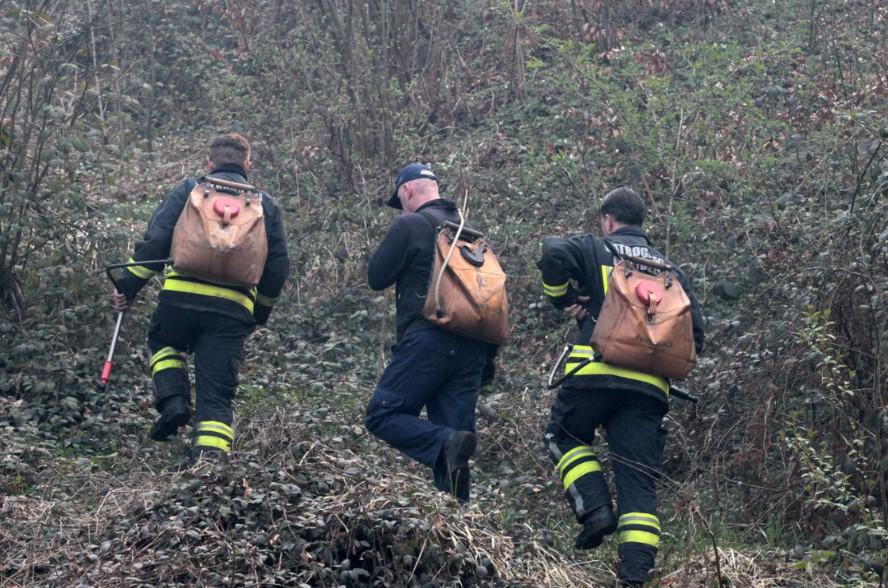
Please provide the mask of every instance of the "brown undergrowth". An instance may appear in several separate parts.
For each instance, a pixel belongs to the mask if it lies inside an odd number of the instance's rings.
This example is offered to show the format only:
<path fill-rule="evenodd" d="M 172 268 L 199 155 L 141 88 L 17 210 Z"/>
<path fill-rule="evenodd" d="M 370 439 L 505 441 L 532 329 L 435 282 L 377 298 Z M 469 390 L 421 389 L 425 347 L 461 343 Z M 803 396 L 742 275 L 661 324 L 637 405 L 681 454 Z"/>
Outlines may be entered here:
<path fill-rule="evenodd" d="M 476 468 L 476 500 L 466 508 L 433 489 L 421 468 L 369 437 L 350 408 L 336 409 L 284 406 L 245 413 L 238 425 L 240 449 L 227 469 L 211 465 L 171 468 L 166 462 L 180 447 L 117 458 L 102 466 L 84 459 L 58 460 L 42 472 L 29 492 L 2 498 L 0 534 L 0 586 L 553 586 L 601 586 L 613 584 L 613 542 L 591 555 L 568 548 L 573 526 L 535 440 L 548 398 L 525 391 L 525 404 L 536 409 L 517 412 L 496 395 L 487 400 L 497 414 L 480 420 L 481 449 Z M 666 538 L 661 586 L 713 586 L 720 571 L 724 586 L 804 586 L 776 555 L 743 553 L 720 547 L 717 559 L 710 548 L 695 551 L 679 537 Z M 682 504 L 668 487 L 665 497 L 677 509 L 670 523 L 676 527 L 679 517 L 695 517 L 693 500 Z"/>

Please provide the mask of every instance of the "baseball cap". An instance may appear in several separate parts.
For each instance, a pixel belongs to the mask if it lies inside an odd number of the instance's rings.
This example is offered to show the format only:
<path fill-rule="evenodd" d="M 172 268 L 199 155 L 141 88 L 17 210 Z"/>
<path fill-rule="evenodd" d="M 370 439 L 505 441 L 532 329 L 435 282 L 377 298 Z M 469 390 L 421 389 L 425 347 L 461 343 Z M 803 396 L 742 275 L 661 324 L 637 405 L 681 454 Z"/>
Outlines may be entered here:
<path fill-rule="evenodd" d="M 399 172 L 395 181 L 395 186 L 391 196 L 387 203 L 388 206 L 398 209 L 403 208 L 397 194 L 399 187 L 410 181 L 418 179 L 427 179 L 434 180 L 437 184 L 437 178 L 429 165 L 422 163 L 410 163 L 402 168 Z"/>

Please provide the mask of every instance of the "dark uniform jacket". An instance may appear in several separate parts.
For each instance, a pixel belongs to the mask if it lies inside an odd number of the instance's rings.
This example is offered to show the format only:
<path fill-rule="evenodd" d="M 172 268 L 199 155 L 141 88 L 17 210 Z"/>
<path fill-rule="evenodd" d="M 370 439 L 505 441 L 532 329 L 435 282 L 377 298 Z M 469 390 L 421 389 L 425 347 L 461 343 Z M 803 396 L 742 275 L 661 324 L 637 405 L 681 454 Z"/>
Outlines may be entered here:
<path fill-rule="evenodd" d="M 423 319 L 422 314 L 430 282 L 436 240 L 437 228 L 448 221 L 459 224 L 460 220 L 457 205 L 449 199 L 439 198 L 424 204 L 414 213 L 404 213 L 397 217 L 382 242 L 372 254 L 368 263 L 368 283 L 373 290 L 382 290 L 396 283 L 396 322 L 397 340 L 401 339 L 409 328 L 437 328 Z M 488 360 L 484 379 L 485 383 L 493 379 L 494 361 L 498 346 L 488 345 Z"/>
<path fill-rule="evenodd" d="M 264 192 L 262 198 L 264 220 L 268 242 L 268 255 L 259 284 L 254 288 L 241 288 L 217 284 L 168 269 L 160 296 L 161 302 L 168 305 L 191 310 L 219 313 L 250 323 L 264 324 L 288 277 L 290 265 L 281 214 L 275 201 Z M 191 191 L 197 183 L 196 178 L 186 178 L 170 191 L 152 215 L 142 241 L 137 243 L 131 261 L 165 260 L 169 257 L 173 232 Z M 118 289 L 131 301 L 150 278 L 163 270 L 163 264 L 147 264 L 131 267 L 126 275 L 118 281 Z M 228 165 L 214 169 L 208 176 L 240 183 L 247 183 L 246 174 L 240 166 Z"/>
<path fill-rule="evenodd" d="M 459 223 L 458 208 L 452 200 L 436 199 L 423 205 L 414 213 L 403 213 L 397 217 L 382 242 L 370 257 L 368 265 L 368 283 L 373 290 L 382 290 L 396 283 L 396 304 L 397 338 L 401 339 L 409 326 L 420 318 L 425 303 L 432 267 L 437 227 L 448 221 Z"/>
<path fill-rule="evenodd" d="M 544 292 L 556 308 L 562 309 L 575 303 L 578 296 L 587 296 L 591 299 L 585 305 L 591 316 L 577 322 L 580 332 L 567 366 L 575 365 L 580 359 L 594 355 L 588 344 L 604 299 L 606 283 L 614 263 L 614 256 L 601 238 L 590 234 L 566 238 L 549 237 L 544 241 L 542 257 L 537 265 L 542 272 Z M 573 376 L 564 384 L 574 387 L 595 387 L 643 391 L 664 400 L 668 395 L 668 382 L 662 378 L 608 365 L 601 362 L 594 362 Z M 665 261 L 664 256 L 654 248 L 642 228 L 627 226 L 614 231 L 606 239 L 619 253 Z M 704 340 L 703 320 L 699 304 L 689 281 L 683 272 L 675 268 L 678 279 L 690 299 L 695 345 L 698 354 L 702 351 Z"/>

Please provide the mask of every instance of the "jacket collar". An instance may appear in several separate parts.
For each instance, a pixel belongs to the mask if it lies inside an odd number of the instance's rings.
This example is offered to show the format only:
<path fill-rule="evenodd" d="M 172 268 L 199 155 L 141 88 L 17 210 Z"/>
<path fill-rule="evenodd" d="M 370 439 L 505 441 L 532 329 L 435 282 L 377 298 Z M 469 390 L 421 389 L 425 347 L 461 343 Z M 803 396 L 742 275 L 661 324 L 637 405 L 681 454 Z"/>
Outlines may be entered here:
<path fill-rule="evenodd" d="M 426 203 L 419 207 L 415 212 L 419 213 L 418 212 L 425 209 L 430 208 L 441 208 L 451 210 L 457 210 L 457 204 L 451 200 L 443 198 L 437 198 Z"/>
<path fill-rule="evenodd" d="M 247 174 L 243 167 L 237 164 L 224 164 L 215 167 L 208 175 L 213 175 L 223 173 L 233 173 L 237 174 L 241 176 L 247 181 Z"/>
<path fill-rule="evenodd" d="M 641 227 L 635 226 L 623 226 L 612 232 L 607 238 L 619 236 L 623 236 L 640 237 L 650 244 L 650 241 L 645 231 Z"/>

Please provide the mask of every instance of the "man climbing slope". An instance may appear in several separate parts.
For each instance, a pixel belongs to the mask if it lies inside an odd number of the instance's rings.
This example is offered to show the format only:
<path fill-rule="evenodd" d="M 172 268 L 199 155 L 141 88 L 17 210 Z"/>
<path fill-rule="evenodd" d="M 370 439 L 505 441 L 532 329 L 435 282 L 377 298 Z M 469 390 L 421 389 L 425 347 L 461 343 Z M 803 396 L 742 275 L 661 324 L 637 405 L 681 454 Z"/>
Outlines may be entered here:
<path fill-rule="evenodd" d="M 565 380 L 552 407 L 550 420 L 545 432 L 545 443 L 561 479 L 566 495 L 582 527 L 575 544 L 578 549 L 591 549 L 599 546 L 606 535 L 618 532 L 620 562 L 619 577 L 624 586 L 642 586 L 654 564 L 661 531 L 656 505 L 656 480 L 661 470 L 665 431 L 660 424 L 668 409 L 669 382 L 664 378 L 599 361 L 589 341 L 607 292 L 609 274 L 615 263 L 614 252 L 663 262 L 664 258 L 653 246 L 642 228 L 645 210 L 643 201 L 633 190 L 623 187 L 607 193 L 600 206 L 600 228 L 604 239 L 593 235 L 546 239 L 538 266 L 542 273 L 543 291 L 553 305 L 577 320 L 579 335 L 567 358 L 565 373 L 592 358 Z M 595 430 L 599 427 L 604 427 L 616 483 L 618 512 L 614 514 L 607 483 L 593 446 Z M 698 353 L 702 350 L 704 339 L 702 315 L 687 278 L 680 272 L 675 272 L 690 301 L 693 343 Z"/>
<path fill-rule="evenodd" d="M 190 273 L 168 269 L 148 333 L 149 365 L 155 392 L 155 406 L 160 415 L 150 432 L 151 439 L 164 441 L 177 434 L 179 428 L 191 421 L 190 384 L 186 360 L 189 354 L 195 355 L 196 395 L 192 460 L 203 458 L 226 461 L 234 439 L 232 402 L 235 396 L 245 340 L 257 325 L 265 324 L 289 274 L 289 262 L 285 233 L 279 208 L 268 194 L 261 193 L 261 206 L 267 250 L 265 260 L 243 259 L 244 264 L 260 263 L 261 276 L 255 286 L 215 282 Z M 135 262 L 167 259 L 171 253 L 174 231 L 198 182 L 196 178 L 186 178 L 168 193 L 151 218 L 142 241 L 138 242 L 131 260 Z M 245 186 L 251 165 L 251 146 L 243 136 L 232 132 L 215 138 L 209 148 L 207 178 Z M 126 311 L 147 281 L 163 270 L 163 263 L 133 265 L 119 282 L 113 298 L 118 311 Z M 231 216 L 232 203 L 224 214 Z"/>
<path fill-rule="evenodd" d="M 417 461 L 432 468 L 436 487 L 466 502 L 470 496 L 469 459 L 476 449 L 475 407 L 480 387 L 493 379 L 496 346 L 447 331 L 424 319 L 422 313 L 431 277 L 437 230 L 445 221 L 460 222 L 457 206 L 453 201 L 440 197 L 436 175 L 427 164 L 413 163 L 404 167 L 397 177 L 388 205 L 405 212 L 394 221 L 382 242 L 370 257 L 368 268 L 368 284 L 375 290 L 382 290 L 396 283 L 397 340 L 392 356 L 367 407 L 365 423 L 369 431 Z M 428 419 L 418 417 L 423 407 L 427 409 Z"/>

